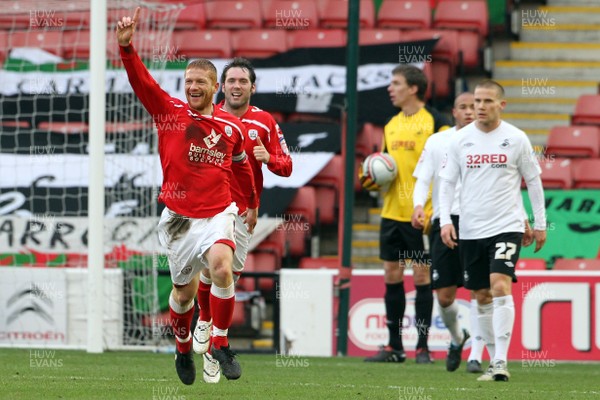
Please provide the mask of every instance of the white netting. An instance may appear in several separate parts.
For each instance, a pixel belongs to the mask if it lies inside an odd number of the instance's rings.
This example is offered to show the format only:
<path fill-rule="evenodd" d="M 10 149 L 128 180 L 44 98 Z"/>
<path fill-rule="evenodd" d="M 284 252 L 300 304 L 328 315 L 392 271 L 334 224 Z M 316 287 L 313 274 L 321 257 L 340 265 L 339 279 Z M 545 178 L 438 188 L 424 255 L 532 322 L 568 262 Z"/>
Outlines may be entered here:
<path fill-rule="evenodd" d="M 0 341 L 0 345 L 27 344 L 81 346 L 85 344 L 86 333 L 81 321 L 85 321 L 85 279 L 77 278 L 87 265 L 87 231 L 89 80 L 90 28 L 90 1 L 21 1 L 0 6 L 0 150 L 0 275 L 0 282 L 26 293 L 26 299 L 8 296 L 0 301 Z M 161 177 L 155 133 L 151 119 L 132 92 L 120 61 L 114 29 L 117 19 L 125 15 L 131 16 L 138 5 L 143 6 L 134 44 L 156 78 L 161 81 L 177 75 L 182 78 L 181 59 L 177 58 L 171 37 L 181 6 L 173 3 L 123 1 L 107 1 L 108 27 L 107 35 L 105 180 L 106 204 L 105 267 L 114 271 L 105 283 L 105 343 L 108 348 L 132 345 L 156 345 L 163 336 L 165 319 L 160 318 L 159 287 L 164 287 L 157 271 L 168 267 L 158 251 L 154 229 L 160 210 L 156 200 Z M 55 332 L 66 329 L 67 337 L 61 340 L 44 334 L 26 336 L 17 332 L 26 322 L 16 317 L 29 315 L 32 308 L 55 314 L 67 313 L 66 328 L 60 318 L 49 321 L 37 317 L 27 321 L 39 332 Z M 49 275 L 67 283 L 44 286 L 39 279 L 47 283 Z M 167 63 L 173 72 L 164 79 Z M 66 271 L 53 270 L 49 267 L 69 267 Z M 11 266 L 31 272 L 24 275 Z M 38 270 L 47 271 L 38 277 Z M 59 297 L 67 298 L 64 305 Z"/>

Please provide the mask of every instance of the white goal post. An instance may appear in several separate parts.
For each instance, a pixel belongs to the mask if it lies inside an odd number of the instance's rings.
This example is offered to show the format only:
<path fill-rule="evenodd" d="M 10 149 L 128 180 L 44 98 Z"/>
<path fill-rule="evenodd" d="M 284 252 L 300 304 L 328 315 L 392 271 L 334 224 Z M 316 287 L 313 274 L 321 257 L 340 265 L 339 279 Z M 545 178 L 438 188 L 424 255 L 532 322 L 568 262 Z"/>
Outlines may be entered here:
<path fill-rule="evenodd" d="M 157 201 L 162 176 L 153 121 L 132 92 L 120 60 L 114 29 L 118 18 L 133 14 L 136 7 L 142 6 L 141 20 L 134 38 L 134 45 L 159 83 L 168 63 L 181 61 L 177 72 L 183 75 L 183 61 L 167 57 L 172 54 L 172 33 L 182 6 L 176 3 L 128 0 L 95 0 L 41 1 L 22 0 L 0 9 L 0 124 L 0 274 L 6 295 L 0 299 L 0 347 L 51 347 L 84 348 L 94 353 L 110 349 L 156 349 L 168 345 L 168 317 L 161 317 L 160 291 L 170 279 L 160 276 L 159 270 L 169 271 L 166 259 L 157 243 L 154 230 L 161 209 Z"/>

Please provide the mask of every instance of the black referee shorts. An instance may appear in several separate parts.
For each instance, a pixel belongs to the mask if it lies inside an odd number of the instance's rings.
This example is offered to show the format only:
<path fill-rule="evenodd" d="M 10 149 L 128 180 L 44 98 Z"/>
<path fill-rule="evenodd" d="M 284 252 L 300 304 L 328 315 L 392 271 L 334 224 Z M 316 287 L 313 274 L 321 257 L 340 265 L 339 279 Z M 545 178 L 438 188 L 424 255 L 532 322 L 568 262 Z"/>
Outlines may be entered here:
<path fill-rule="evenodd" d="M 458 247 L 451 249 L 444 244 L 441 238 L 441 230 L 439 217 L 432 221 L 432 227 L 429 238 L 430 240 L 430 252 L 432 261 L 431 276 L 432 288 L 436 289 L 454 286 L 463 287 L 463 270 Z M 458 237 L 459 231 L 459 217 L 453 214 L 451 218 Z"/>
<path fill-rule="evenodd" d="M 517 232 L 508 232 L 499 234 L 489 238 L 470 240 L 459 240 L 459 248 L 464 269 L 464 287 L 471 290 L 485 289 L 490 288 L 490 281 L 489 277 L 491 273 L 499 273 L 507 275 L 511 277 L 513 282 L 517 282 L 515 271 L 515 267 L 518 261 L 523 233 Z"/>
<path fill-rule="evenodd" d="M 409 259 L 412 261 L 429 265 L 430 261 L 429 255 L 425 253 L 423 239 L 423 234 L 422 230 L 413 228 L 410 222 L 402 222 L 385 218 L 382 218 L 380 228 L 380 258 L 385 261 L 389 261 L 396 262 L 402 260 Z"/>

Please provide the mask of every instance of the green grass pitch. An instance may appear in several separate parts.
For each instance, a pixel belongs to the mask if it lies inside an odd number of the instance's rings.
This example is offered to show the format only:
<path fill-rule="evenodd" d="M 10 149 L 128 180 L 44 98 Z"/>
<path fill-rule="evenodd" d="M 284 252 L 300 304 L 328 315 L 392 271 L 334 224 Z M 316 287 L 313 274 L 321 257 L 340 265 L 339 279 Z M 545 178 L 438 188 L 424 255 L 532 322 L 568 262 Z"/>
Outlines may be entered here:
<path fill-rule="evenodd" d="M 416 365 L 411 358 L 403 364 L 382 364 L 364 363 L 360 358 L 313 358 L 241 354 L 239 358 L 244 373 L 239 381 L 227 381 L 223 376 L 220 384 L 212 385 L 202 382 L 201 357 L 196 357 L 198 376 L 194 386 L 184 386 L 177 378 L 172 354 L 160 354 L 141 352 L 107 352 L 103 354 L 89 354 L 79 351 L 0 349 L 0 399 L 63 399 L 158 400 L 233 399 L 237 400 L 312 399 L 324 400 L 353 399 L 430 400 L 473 399 L 533 399 L 548 400 L 587 399 L 600 398 L 600 366 L 596 364 L 581 364 L 548 362 L 543 365 L 528 366 L 518 362 L 511 362 L 508 367 L 512 375 L 510 382 L 476 382 L 477 375 L 465 373 L 463 364 L 458 371 L 451 373 L 445 371 L 444 360 L 438 360 L 432 365 Z"/>

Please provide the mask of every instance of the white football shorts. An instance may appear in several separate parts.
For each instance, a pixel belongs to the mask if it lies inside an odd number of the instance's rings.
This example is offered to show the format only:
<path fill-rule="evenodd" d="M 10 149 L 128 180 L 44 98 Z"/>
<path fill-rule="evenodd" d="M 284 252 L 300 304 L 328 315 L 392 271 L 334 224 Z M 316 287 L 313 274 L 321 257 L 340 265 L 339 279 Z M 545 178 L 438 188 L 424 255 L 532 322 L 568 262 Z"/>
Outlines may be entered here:
<path fill-rule="evenodd" d="M 157 228 L 159 243 L 166 248 L 172 282 L 176 285 L 185 285 L 191 282 L 192 278 L 201 271 L 203 267 L 208 267 L 204 254 L 214 243 L 223 243 L 229 245 L 235 252 L 235 244 L 234 223 L 238 210 L 237 206 L 234 201 L 223 211 L 213 217 L 200 219 L 184 217 L 166 208 L 163 211 Z"/>
<path fill-rule="evenodd" d="M 249 233 L 246 225 L 243 221 L 243 218 L 236 214 L 235 227 L 235 244 L 236 248 L 234 254 L 233 262 L 233 266 L 234 280 L 238 281 L 237 280 L 243 270 L 247 255 L 252 234 Z"/>

